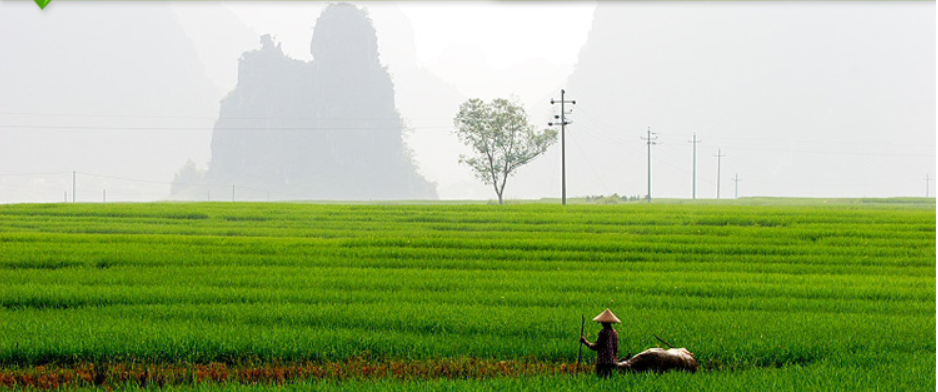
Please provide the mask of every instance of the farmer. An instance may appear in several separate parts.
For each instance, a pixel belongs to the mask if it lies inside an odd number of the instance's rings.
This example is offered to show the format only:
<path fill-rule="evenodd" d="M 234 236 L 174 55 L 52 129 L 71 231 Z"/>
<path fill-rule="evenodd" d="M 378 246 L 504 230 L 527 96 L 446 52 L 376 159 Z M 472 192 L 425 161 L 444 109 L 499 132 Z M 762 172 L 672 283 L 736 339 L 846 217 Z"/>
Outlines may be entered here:
<path fill-rule="evenodd" d="M 608 308 L 592 320 L 601 323 L 603 328 L 599 333 L 595 343 L 591 343 L 583 336 L 580 337 L 580 342 L 588 347 L 593 351 L 597 351 L 596 372 L 599 377 L 609 377 L 616 368 L 618 346 L 619 342 L 618 334 L 612 327 L 612 323 L 622 323 Z"/>

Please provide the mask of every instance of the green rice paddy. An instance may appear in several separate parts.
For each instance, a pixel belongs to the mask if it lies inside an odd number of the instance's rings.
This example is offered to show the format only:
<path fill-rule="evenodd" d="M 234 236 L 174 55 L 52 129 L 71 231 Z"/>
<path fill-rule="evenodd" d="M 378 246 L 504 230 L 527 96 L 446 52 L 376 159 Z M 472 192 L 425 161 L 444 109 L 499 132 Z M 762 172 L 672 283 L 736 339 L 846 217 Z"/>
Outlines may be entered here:
<path fill-rule="evenodd" d="M 177 364 L 256 364 L 427 363 L 471 360 L 563 366 L 576 362 L 581 315 L 593 316 L 609 306 L 619 317 L 620 357 L 658 345 L 652 333 L 695 353 L 703 369 L 696 374 L 621 375 L 609 381 L 567 374 L 528 374 L 511 370 L 482 377 L 466 376 L 422 378 L 403 375 L 290 380 L 287 384 L 249 387 L 336 390 L 657 390 L 673 386 L 693 390 L 933 390 L 935 383 L 936 227 L 934 198 L 872 203 L 841 201 L 836 203 L 752 201 L 748 203 L 584 205 L 371 205 L 256 203 L 57 204 L 0 206 L 0 372 L 21 374 L 90 363 Z M 172 388 L 242 390 L 240 383 L 194 382 Z"/>

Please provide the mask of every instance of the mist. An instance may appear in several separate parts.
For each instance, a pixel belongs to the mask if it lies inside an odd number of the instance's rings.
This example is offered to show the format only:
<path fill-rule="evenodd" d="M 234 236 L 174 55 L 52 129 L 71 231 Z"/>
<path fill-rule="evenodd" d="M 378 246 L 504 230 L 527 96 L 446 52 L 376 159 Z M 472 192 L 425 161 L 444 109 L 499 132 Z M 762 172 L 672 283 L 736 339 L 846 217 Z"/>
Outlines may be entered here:
<path fill-rule="evenodd" d="M 543 128 L 560 109 L 549 100 L 560 98 L 560 88 L 578 102 L 570 110 L 566 142 L 567 196 L 647 194 L 647 130 L 656 133 L 652 148 L 652 197 L 691 198 L 694 167 L 692 137 L 697 136 L 697 198 L 707 198 L 740 196 L 843 197 L 935 196 L 935 6 L 933 2 L 588 2 L 557 3 L 475 2 L 471 3 L 377 2 L 352 3 L 367 16 L 376 36 L 377 74 L 385 72 L 393 92 L 372 105 L 386 109 L 361 113 L 361 120 L 397 120 L 396 132 L 375 144 L 368 136 L 348 143 L 373 146 L 363 150 L 322 140 L 273 143 L 278 132 L 253 132 L 262 138 L 245 144 L 265 147 L 270 157 L 287 156 L 274 144 L 293 148 L 292 156 L 321 155 L 313 146 L 347 158 L 304 162 L 289 170 L 329 170 L 336 179 L 331 186 L 318 177 L 291 177 L 321 191 L 304 193 L 268 180 L 287 165 L 254 150 L 225 160 L 255 159 L 250 177 L 243 168 L 218 175 L 220 152 L 212 144 L 227 118 L 270 118 L 282 128 L 285 120 L 320 110 L 327 98 L 312 98 L 319 88 L 303 70 L 270 93 L 247 94 L 240 70 L 244 57 L 265 49 L 261 37 L 269 34 L 268 49 L 278 48 L 286 63 L 314 66 L 328 60 L 309 51 L 318 20 L 329 4 L 312 2 L 92 2 L 53 0 L 43 11 L 30 2 L 0 2 L 0 188 L 0 202 L 211 200 L 281 200 L 492 199 L 496 195 L 457 160 L 468 151 L 451 132 L 458 105 L 470 98 L 513 97 L 525 106 L 532 122 Z M 506 199 L 560 197 L 560 144 L 509 179 Z M 433 191 L 403 192 L 377 180 L 432 186 Z M 172 183 L 182 177 L 201 184 L 197 190 L 175 192 Z M 387 164 L 362 158 L 383 155 L 402 169 L 386 175 Z M 333 112 L 353 118 L 358 97 Z M 236 98 L 268 102 L 227 109 Z M 282 86 L 306 86 L 307 90 L 281 95 Z M 328 122 L 289 125 L 307 128 L 331 127 Z M 306 102 L 288 112 L 283 102 Z M 238 123 L 262 130 L 271 124 Z M 200 176 L 180 177 L 185 167 Z"/>

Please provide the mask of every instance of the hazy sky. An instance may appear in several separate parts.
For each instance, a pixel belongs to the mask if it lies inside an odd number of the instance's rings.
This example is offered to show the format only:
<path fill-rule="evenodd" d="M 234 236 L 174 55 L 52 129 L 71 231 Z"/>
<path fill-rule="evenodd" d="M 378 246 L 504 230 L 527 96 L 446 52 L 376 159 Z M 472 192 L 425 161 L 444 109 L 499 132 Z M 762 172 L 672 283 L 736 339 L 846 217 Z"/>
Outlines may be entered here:
<path fill-rule="evenodd" d="M 686 142 L 695 131 L 706 141 L 701 146 L 699 196 L 712 198 L 716 148 L 725 148 L 724 197 L 732 195 L 732 174 L 741 173 L 741 196 L 924 196 L 926 175 L 935 178 L 935 2 L 719 2 L 711 4 L 696 2 L 605 2 L 621 21 L 607 19 L 603 32 L 592 31 L 596 2 L 417 2 L 354 2 L 368 9 L 378 34 L 380 55 L 397 87 L 397 107 L 412 130 L 408 140 L 423 174 L 438 185 L 439 196 L 446 199 L 493 199 L 494 193 L 456 161 L 465 150 L 451 133 L 452 119 L 459 103 L 469 98 L 514 97 L 527 108 L 531 121 L 541 126 L 557 111 L 548 102 L 558 94 L 566 85 L 592 32 L 622 46 L 608 49 L 609 63 L 621 64 L 622 74 L 594 75 L 623 83 L 609 89 L 626 90 L 635 95 L 591 96 L 574 109 L 571 144 L 567 146 L 574 181 L 568 184 L 568 195 L 612 194 L 637 195 L 645 193 L 643 129 L 650 125 L 661 133 L 662 146 L 656 147 L 656 196 L 689 198 L 690 145 Z M 110 2 L 54 1 L 42 12 L 31 2 L 0 1 L 0 20 L 17 20 L 25 26 L 43 24 L 50 32 L 63 22 L 52 17 L 77 19 L 85 9 L 103 18 L 120 19 L 121 12 L 168 8 L 179 26 L 190 39 L 214 98 L 196 114 L 186 112 L 173 122 L 192 129 L 190 142 L 181 150 L 140 167 L 127 162 L 78 162 L 94 153 L 77 154 L 75 160 L 18 161 L 0 169 L 0 201 L 56 201 L 70 184 L 70 176 L 26 180 L 45 184 L 52 196 L 29 191 L 18 174 L 40 172 L 66 173 L 75 170 L 135 180 L 128 201 L 164 198 L 173 175 L 188 157 L 204 168 L 210 160 L 211 120 L 217 116 L 217 102 L 235 87 L 239 54 L 258 47 L 258 35 L 271 34 L 290 57 L 310 61 L 309 44 L 316 19 L 327 3 L 294 1 L 178 2 Z M 58 126 L 64 124 L 79 128 L 108 123 L 131 127 L 151 126 L 151 115 L 164 124 L 170 115 L 131 109 L 133 101 L 120 102 L 124 117 L 109 118 L 110 101 L 102 98 L 102 105 L 17 105 L 0 98 L 0 125 Z M 506 198 L 559 197 L 559 147 L 555 147 L 507 183 Z M 688 89 L 713 89 L 698 79 L 727 80 L 716 88 L 737 111 L 745 101 L 752 118 L 720 112 L 720 102 L 687 103 L 691 94 L 681 94 L 672 84 L 684 79 Z M 1 30 L 18 38 L 0 37 L 1 53 L 37 42 L 35 50 L 59 56 L 61 48 L 23 33 Z M 84 53 L 75 48 L 60 66 L 106 64 L 108 54 L 97 49 Z M 758 105 L 778 103 L 779 96 L 765 98 L 768 90 L 788 94 L 800 87 L 805 98 L 792 106 L 798 113 Z M 780 125 L 804 125 L 814 133 L 758 133 L 759 119 Z M 754 77 L 787 68 L 804 74 L 796 85 L 784 77 L 775 85 Z M 7 83 L 13 83 L 32 66 L 19 56 L 8 59 Z M 670 76 L 670 82 L 635 79 L 639 73 L 657 70 Z M 803 157 L 824 157 L 809 170 L 797 165 Z M 781 55 L 808 56 L 827 62 L 812 67 L 807 57 L 792 59 Z M 624 158 L 603 151 L 603 146 L 627 152 Z M 118 188 L 128 184 L 112 178 L 107 187 Z M 720 68 L 718 64 L 744 64 L 744 68 Z M 631 165 L 627 173 L 607 167 Z M 20 193 L 3 192 L 3 187 L 19 187 Z M 764 50 L 753 50 L 761 41 L 770 45 Z M 901 131 L 881 127 L 892 121 Z M 626 117 L 612 118 L 619 106 Z M 13 149 L 38 149 L 42 146 L 23 145 Z M 869 110 L 882 101 L 883 111 Z M 30 102 L 49 100 L 37 94 Z M 700 110 L 712 112 L 710 117 L 698 115 Z M 76 112 L 85 117 L 62 118 Z M 817 101 L 817 110 L 804 110 Z M 35 113 L 28 117 L 10 112 Z M 705 62 L 680 61 L 699 58 Z"/>
<path fill-rule="evenodd" d="M 935 176 L 935 2 L 780 2 L 692 2 L 600 2 L 588 43 L 567 86 L 578 102 L 572 134 L 573 155 L 567 157 L 576 172 L 567 188 L 594 193 L 627 192 L 634 195 L 645 194 L 647 146 L 639 139 L 649 126 L 659 137 L 653 149 L 653 194 L 659 197 L 687 197 L 691 195 L 693 133 L 698 133 L 698 195 L 711 199 L 722 184 L 722 197 L 733 197 L 735 175 L 740 175 L 739 196 L 878 196 L 925 195 L 925 175 Z"/>
<path fill-rule="evenodd" d="M 411 128 L 409 141 L 422 172 L 437 184 L 440 197 L 447 199 L 485 199 L 493 197 L 490 187 L 480 184 L 466 167 L 458 164 L 458 154 L 467 152 L 449 132 L 459 103 L 469 98 L 492 99 L 502 97 L 515 97 L 526 106 L 532 121 L 543 127 L 550 112 L 549 97 L 560 89 L 573 70 L 581 47 L 586 42 L 595 8 L 595 2 L 489 2 L 485 1 L 451 2 L 378 2 L 354 2 L 367 9 L 377 31 L 382 62 L 387 65 L 398 89 L 398 106 Z M 308 48 L 313 22 L 307 15 L 318 15 L 325 3 L 275 3 L 231 2 L 224 5 L 259 34 L 272 33 L 288 55 L 299 59 L 312 60 Z M 438 93 L 421 87 L 413 88 L 410 96 L 406 92 L 410 86 L 419 86 L 421 81 L 411 79 L 407 68 L 415 66 L 430 72 L 461 95 L 461 100 L 448 103 L 448 107 L 426 108 L 426 101 L 437 99 L 426 95 Z M 544 187 L 528 187 L 527 192 L 520 188 L 507 192 L 515 197 L 544 197 Z M 546 183 L 535 178 L 534 183 Z"/>

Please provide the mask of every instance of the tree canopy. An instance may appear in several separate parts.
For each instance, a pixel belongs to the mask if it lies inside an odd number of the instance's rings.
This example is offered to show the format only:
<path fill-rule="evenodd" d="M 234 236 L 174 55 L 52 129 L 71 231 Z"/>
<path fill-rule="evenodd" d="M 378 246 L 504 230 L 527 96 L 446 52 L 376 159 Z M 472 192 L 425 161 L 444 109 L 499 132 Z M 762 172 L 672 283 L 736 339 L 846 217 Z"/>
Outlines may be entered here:
<path fill-rule="evenodd" d="M 461 142 L 472 148 L 473 152 L 472 156 L 460 155 L 460 162 L 469 165 L 477 176 L 484 184 L 493 186 L 501 205 L 507 179 L 521 167 L 545 152 L 548 147 L 557 140 L 557 130 L 545 129 L 539 132 L 535 131 L 534 125 L 529 124 L 526 112 L 520 104 L 502 98 L 486 103 L 479 99 L 470 99 L 462 104 L 457 115 L 454 119 L 455 131 Z"/>

